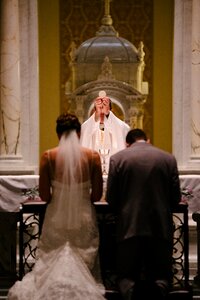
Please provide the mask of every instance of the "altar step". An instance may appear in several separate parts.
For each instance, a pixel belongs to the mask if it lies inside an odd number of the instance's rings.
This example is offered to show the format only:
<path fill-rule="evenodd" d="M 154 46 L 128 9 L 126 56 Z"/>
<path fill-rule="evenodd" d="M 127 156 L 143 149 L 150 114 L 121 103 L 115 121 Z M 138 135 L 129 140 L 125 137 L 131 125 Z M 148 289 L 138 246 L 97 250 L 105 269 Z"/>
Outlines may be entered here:
<path fill-rule="evenodd" d="M 186 293 L 182 292 L 183 293 L 179 292 L 179 293 L 177 292 L 176 294 L 170 295 L 169 300 L 190 300 Z M 121 300 L 121 298 L 118 293 L 110 291 L 108 291 L 106 295 L 106 299 L 109 300 Z M 6 289 L 0 289 L 0 300 L 7 300 L 7 296 L 8 290 Z M 200 300 L 200 290 L 195 290 L 195 288 L 193 292 L 193 296 L 192 300 Z"/>

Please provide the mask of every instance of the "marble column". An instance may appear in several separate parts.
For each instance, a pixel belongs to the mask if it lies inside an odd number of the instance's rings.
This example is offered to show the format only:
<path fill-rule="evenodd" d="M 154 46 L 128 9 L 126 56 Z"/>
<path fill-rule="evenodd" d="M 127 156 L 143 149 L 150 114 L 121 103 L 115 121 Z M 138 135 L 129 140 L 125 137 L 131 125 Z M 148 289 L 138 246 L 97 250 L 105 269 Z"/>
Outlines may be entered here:
<path fill-rule="evenodd" d="M 0 0 L 0 8 L 1 48 L 0 59 L 1 77 L 0 122 L 0 175 L 25 175 L 38 173 L 39 133 L 39 96 L 38 73 L 38 15 L 37 0 Z"/>
<path fill-rule="evenodd" d="M 20 52 L 19 43 L 19 11 L 18 0 L 2 0 L 1 3 L 1 145 L 0 152 L 1 156 L 16 156 L 20 155 L 20 141 L 21 137 L 20 130 L 20 112 L 21 108 L 20 97 L 20 63 L 19 50 Z"/>
<path fill-rule="evenodd" d="M 193 0 L 192 11 L 192 47 L 191 52 L 192 50 L 191 71 L 191 79 L 192 91 L 191 95 L 192 121 L 192 141 L 191 139 L 192 155 L 194 157 L 200 157 L 200 1 L 198 0 Z"/>
<path fill-rule="evenodd" d="M 200 86 L 199 82 L 200 74 L 200 0 L 175 0 L 174 15 L 174 45 L 173 78 L 173 152 L 177 159 L 179 170 L 181 174 L 200 174 L 200 120 L 199 116 L 200 106 Z"/>

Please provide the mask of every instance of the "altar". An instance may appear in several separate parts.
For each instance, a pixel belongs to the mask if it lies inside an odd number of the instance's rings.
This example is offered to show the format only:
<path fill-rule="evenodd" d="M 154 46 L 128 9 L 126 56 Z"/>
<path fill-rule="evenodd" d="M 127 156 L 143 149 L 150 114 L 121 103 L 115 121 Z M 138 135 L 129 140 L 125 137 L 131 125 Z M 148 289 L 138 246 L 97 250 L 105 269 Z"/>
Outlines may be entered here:
<path fill-rule="evenodd" d="M 0 176 L 0 211 L 2 211 L 15 212 L 19 210 L 20 204 L 30 200 L 33 201 L 40 201 L 39 194 L 38 186 L 39 182 L 39 175 L 10 175 L 6 176 Z"/>
<path fill-rule="evenodd" d="M 10 175 L 6 176 L 0 176 L 0 211 L 6 211 L 13 212 L 19 210 L 20 204 L 29 201 L 35 201 L 37 202 L 42 200 L 39 197 L 39 192 L 38 188 L 39 182 L 39 175 Z M 190 191 L 190 195 L 186 196 L 183 196 L 183 201 L 187 201 L 188 206 L 189 210 L 189 215 L 199 210 L 200 210 L 200 175 L 179 175 L 181 188 L 182 190 Z M 105 193 L 106 187 L 107 175 L 103 175 L 103 180 L 104 192 L 101 201 L 105 201 Z"/>
<path fill-rule="evenodd" d="M 181 175 L 179 176 L 180 180 L 180 183 L 182 191 L 184 189 L 190 192 L 190 194 L 188 197 L 187 201 L 189 209 L 189 213 L 193 213 L 196 211 L 200 210 L 200 175 Z"/>

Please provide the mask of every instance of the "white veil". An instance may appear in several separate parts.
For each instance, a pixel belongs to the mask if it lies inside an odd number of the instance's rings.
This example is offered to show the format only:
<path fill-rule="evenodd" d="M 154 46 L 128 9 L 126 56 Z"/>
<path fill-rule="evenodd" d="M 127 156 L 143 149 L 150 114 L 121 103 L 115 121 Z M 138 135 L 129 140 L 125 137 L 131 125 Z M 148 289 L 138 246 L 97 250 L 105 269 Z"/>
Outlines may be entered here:
<path fill-rule="evenodd" d="M 70 132 L 63 134 L 60 140 L 56 159 L 55 180 L 58 188 L 56 189 L 57 207 L 55 214 L 56 223 L 56 227 L 72 230 L 80 228 L 81 224 L 81 208 L 83 204 L 82 199 L 83 171 L 83 156 L 80 144 L 79 139 L 75 130 L 71 130 Z"/>
<path fill-rule="evenodd" d="M 65 184 L 69 185 L 79 181 L 80 183 L 81 179 L 81 154 L 81 150 L 80 141 L 75 130 L 72 130 L 68 133 L 63 133 L 59 142 L 58 151 L 56 159 L 56 166 L 55 175 L 58 181 L 60 181 Z"/>

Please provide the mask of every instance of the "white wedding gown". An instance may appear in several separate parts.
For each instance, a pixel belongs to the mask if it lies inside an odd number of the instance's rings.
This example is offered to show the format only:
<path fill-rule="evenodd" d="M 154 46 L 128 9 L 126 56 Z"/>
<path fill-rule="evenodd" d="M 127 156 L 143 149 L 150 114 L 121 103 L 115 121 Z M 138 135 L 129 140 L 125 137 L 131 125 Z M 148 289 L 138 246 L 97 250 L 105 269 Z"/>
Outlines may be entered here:
<path fill-rule="evenodd" d="M 90 201 L 90 186 L 89 182 L 74 185 L 72 194 L 74 196 L 68 199 L 68 187 L 66 186 L 62 194 L 63 196 L 59 198 L 60 203 L 57 203 L 57 194 L 60 194 L 61 184 L 57 181 L 53 181 L 52 184 L 54 192 L 50 203 L 47 208 L 40 241 L 38 249 L 38 258 L 32 271 L 26 274 L 22 280 L 15 283 L 10 289 L 8 295 L 8 300 L 85 300 L 103 300 L 105 291 L 100 280 L 100 273 L 98 261 L 98 252 L 99 238 L 95 210 Z"/>

